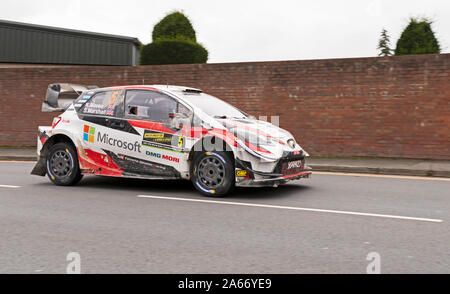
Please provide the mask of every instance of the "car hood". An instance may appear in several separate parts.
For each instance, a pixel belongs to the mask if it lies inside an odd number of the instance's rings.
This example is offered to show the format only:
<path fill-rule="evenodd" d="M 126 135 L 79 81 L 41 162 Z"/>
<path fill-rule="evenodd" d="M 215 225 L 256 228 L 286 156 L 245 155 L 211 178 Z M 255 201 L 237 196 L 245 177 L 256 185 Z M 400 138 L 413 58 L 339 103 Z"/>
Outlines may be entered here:
<path fill-rule="evenodd" d="M 259 154 L 273 159 L 282 157 L 286 152 L 303 151 L 303 149 L 296 143 L 295 139 L 291 133 L 271 123 L 259 120 L 246 118 L 247 119 L 227 118 L 225 119 L 217 119 L 226 129 L 240 139 L 248 143 L 247 146 L 255 147 L 252 149 Z"/>

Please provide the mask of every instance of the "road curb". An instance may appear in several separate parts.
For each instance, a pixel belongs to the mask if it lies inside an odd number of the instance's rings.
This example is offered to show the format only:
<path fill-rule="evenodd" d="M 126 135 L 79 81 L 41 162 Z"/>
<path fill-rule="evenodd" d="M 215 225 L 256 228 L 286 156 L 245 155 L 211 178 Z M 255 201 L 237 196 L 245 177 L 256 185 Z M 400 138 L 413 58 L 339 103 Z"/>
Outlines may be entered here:
<path fill-rule="evenodd" d="M 6 155 L 2 155 L 4 156 L 0 156 L 0 161 L 35 161 L 33 162 L 37 161 L 37 156 L 18 156 Z"/>
<path fill-rule="evenodd" d="M 349 166 L 327 165 L 320 165 L 308 164 L 312 169 L 314 171 L 353 173 L 379 174 L 392 175 L 418 176 L 441 177 L 450 177 L 450 171 L 439 171 L 427 170 L 407 169 L 393 168 L 373 167 Z"/>

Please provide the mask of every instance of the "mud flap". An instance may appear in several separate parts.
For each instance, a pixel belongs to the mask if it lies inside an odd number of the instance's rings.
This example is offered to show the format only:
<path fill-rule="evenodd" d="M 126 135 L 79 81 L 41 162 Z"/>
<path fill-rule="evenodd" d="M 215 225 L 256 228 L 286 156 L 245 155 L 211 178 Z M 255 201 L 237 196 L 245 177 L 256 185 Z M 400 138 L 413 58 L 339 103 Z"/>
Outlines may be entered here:
<path fill-rule="evenodd" d="M 40 156 L 38 161 L 31 172 L 32 175 L 45 176 L 46 174 L 46 168 L 45 163 L 46 165 L 46 161 L 45 157 Z"/>

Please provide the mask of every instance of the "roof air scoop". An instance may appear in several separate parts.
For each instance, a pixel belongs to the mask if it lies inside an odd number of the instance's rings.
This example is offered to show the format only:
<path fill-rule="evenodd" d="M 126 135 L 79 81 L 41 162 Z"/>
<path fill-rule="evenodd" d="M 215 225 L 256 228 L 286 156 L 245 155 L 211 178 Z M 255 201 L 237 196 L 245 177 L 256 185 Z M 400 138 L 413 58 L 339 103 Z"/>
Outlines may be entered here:
<path fill-rule="evenodd" d="M 203 92 L 202 90 L 193 88 L 187 88 L 183 89 L 184 94 L 185 93 L 198 94 Z"/>

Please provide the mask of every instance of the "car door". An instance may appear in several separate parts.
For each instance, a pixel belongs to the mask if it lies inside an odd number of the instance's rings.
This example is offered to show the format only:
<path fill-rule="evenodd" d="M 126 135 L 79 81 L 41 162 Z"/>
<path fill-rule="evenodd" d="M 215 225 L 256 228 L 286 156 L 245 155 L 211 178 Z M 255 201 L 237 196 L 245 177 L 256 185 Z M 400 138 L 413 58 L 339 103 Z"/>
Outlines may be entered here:
<path fill-rule="evenodd" d="M 128 172 L 129 168 L 122 162 L 124 157 L 136 157 L 141 152 L 140 147 L 140 135 L 124 118 L 124 90 L 106 90 L 95 92 L 88 101 L 78 110 L 80 134 L 80 139 L 82 150 L 79 154 L 83 167 L 91 170 L 97 174 L 112 175 L 116 176 L 123 175 L 124 172 Z"/>
<path fill-rule="evenodd" d="M 127 90 L 125 97 L 125 117 L 130 124 L 134 127 L 142 134 L 141 143 L 142 149 L 141 158 L 155 162 L 163 166 L 169 166 L 174 168 L 180 173 L 185 173 L 189 170 L 185 156 L 186 152 L 185 148 L 186 140 L 182 133 L 182 129 L 184 125 L 189 124 L 192 118 L 192 111 L 187 107 L 174 98 L 164 93 L 158 91 L 137 89 L 135 90 Z"/>
<path fill-rule="evenodd" d="M 79 111 L 79 116 L 82 123 L 82 144 L 85 149 L 107 150 L 119 148 L 118 140 L 123 141 L 133 134 L 127 127 L 123 118 L 124 114 L 124 91 L 116 90 L 106 90 L 95 93 L 82 107 Z M 139 134 L 135 131 L 135 135 Z"/>

